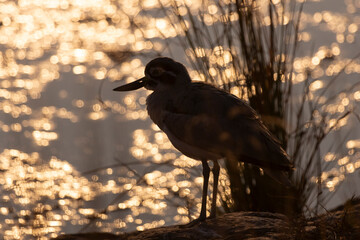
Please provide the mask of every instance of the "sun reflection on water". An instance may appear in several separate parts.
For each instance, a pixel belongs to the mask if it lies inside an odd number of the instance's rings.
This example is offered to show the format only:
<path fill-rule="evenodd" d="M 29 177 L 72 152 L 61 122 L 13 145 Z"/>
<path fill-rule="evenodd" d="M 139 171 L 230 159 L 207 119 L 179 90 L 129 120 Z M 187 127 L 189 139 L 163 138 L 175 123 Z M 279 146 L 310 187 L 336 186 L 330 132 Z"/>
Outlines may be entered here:
<path fill-rule="evenodd" d="M 2 149 L 0 155 L 0 186 L 1 190 L 0 221 L 1 236 L 5 239 L 25 239 L 30 236 L 45 239 L 55 237 L 66 230 L 81 227 L 95 226 L 99 231 L 117 232 L 134 229 L 142 230 L 176 222 L 188 222 L 188 217 L 199 214 L 202 181 L 199 162 L 179 154 L 172 146 L 166 135 L 153 124 L 150 128 L 133 130 L 129 155 L 145 167 L 133 167 L 132 163 L 99 170 L 88 176 L 76 170 L 81 167 L 57 155 L 67 152 L 79 159 L 78 148 L 83 153 L 103 152 L 101 143 L 95 146 L 86 144 L 91 141 L 85 126 L 93 133 L 101 126 L 117 126 L 126 121 L 147 120 L 148 116 L 145 108 L 146 94 L 140 91 L 127 94 L 121 99 L 111 97 L 109 92 L 102 103 L 96 99 L 100 82 L 122 80 L 128 83 L 143 76 L 145 54 L 154 55 L 154 51 L 167 53 L 165 40 L 180 35 L 178 24 L 173 26 L 160 12 L 159 2 L 154 0 L 133 1 L 65 0 L 45 1 L 37 0 L 1 1 L 0 7 L 0 129 Z M 330 94 L 317 98 L 321 106 L 319 111 L 313 113 L 314 123 L 319 125 L 323 120 L 320 110 L 329 114 L 326 118 L 326 129 L 333 129 L 338 133 L 359 123 L 353 116 L 347 116 L 338 121 L 338 117 L 349 111 L 359 113 L 360 87 L 354 84 L 360 73 L 360 59 L 353 59 L 352 50 L 359 40 L 360 18 L 355 14 L 360 8 L 359 1 L 345 1 L 347 13 L 336 13 L 325 9 L 313 13 L 305 12 L 301 20 L 299 39 L 302 44 L 310 44 L 316 36 L 313 27 L 331 36 L 332 40 L 314 48 L 313 52 L 298 56 L 294 62 L 294 85 L 303 86 L 310 75 L 313 80 L 309 83 L 310 97 L 313 101 L 331 82 L 331 78 L 339 74 L 348 81 L 336 81 L 336 87 L 342 92 L 331 98 Z M 321 176 L 321 181 L 328 190 L 332 191 L 351 174 L 357 172 L 360 166 L 360 138 L 355 134 L 345 140 L 342 152 L 328 152 L 323 156 L 324 162 L 329 164 Z M 193 50 L 187 49 L 186 54 L 191 58 L 202 58 L 207 56 L 210 64 L 209 75 L 220 81 L 222 77 L 233 80 L 246 78 L 232 67 L 233 58 L 229 49 L 217 44 L 211 49 L 197 47 Z M 226 20 L 237 21 L 238 17 L 234 12 L 222 13 L 214 2 L 210 1 L 203 20 L 207 26 Z M 179 1 L 178 13 L 184 17 L 189 11 L 196 15 L 202 1 Z M 229 182 L 223 169 L 219 180 L 225 191 L 229 191 Z M 207 77 L 189 68 L 191 78 L 204 81 Z M 238 88 L 231 88 L 232 94 L 248 99 Z M 107 200 L 100 208 L 93 202 L 102 197 Z M 270 19 L 266 16 L 263 24 L 270 25 Z M 290 20 L 290 16 L 284 16 L 285 26 Z M 114 195 L 121 197 L 116 201 L 112 201 Z M 169 1 L 163 0 L 164 6 L 169 6 Z M 281 62 L 285 56 L 275 56 Z M 118 134 L 126 136 L 124 128 Z M 281 1 L 272 1 L 276 5 Z"/>

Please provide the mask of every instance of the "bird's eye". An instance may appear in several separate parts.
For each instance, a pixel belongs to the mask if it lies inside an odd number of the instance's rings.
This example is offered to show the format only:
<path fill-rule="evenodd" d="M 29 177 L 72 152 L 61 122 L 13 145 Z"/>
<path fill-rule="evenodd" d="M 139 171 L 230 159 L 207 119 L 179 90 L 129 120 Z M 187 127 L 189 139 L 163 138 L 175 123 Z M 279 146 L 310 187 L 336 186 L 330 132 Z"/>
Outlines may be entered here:
<path fill-rule="evenodd" d="M 164 69 L 160 68 L 152 68 L 150 71 L 150 75 L 154 77 L 158 77 L 161 76 L 164 71 Z"/>

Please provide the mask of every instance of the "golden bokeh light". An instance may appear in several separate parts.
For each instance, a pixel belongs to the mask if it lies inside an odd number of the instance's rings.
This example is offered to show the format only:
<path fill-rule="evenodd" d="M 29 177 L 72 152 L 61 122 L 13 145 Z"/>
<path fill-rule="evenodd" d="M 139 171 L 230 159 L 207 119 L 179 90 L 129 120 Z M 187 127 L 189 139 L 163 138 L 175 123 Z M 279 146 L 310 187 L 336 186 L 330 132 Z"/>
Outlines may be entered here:
<path fill-rule="evenodd" d="M 203 28 L 226 22 L 238 22 L 239 16 L 233 12 L 223 12 L 218 2 L 193 0 L 177 1 L 179 16 L 183 16 L 185 21 L 174 25 L 175 16 L 166 17 L 161 14 L 161 3 L 168 9 L 173 1 L 142 0 L 124 1 L 77 0 L 55 0 L 51 1 L 31 0 L 10 1 L 2 0 L 0 4 L 0 131 L 3 147 L 0 154 L 0 182 L 2 190 L 0 212 L 0 239 L 25 239 L 30 236 L 45 239 L 57 236 L 71 226 L 94 226 L 98 231 L 118 232 L 136 229 L 140 231 L 174 222 L 184 223 L 199 212 L 202 180 L 200 170 L 200 162 L 179 154 L 174 148 L 165 134 L 154 124 L 146 127 L 148 116 L 145 106 L 147 93 L 140 91 L 115 95 L 111 90 L 115 85 L 131 82 L 142 77 L 148 56 L 171 55 L 166 42 L 178 36 L 183 36 L 182 27 L 189 29 L 192 23 L 188 16 L 189 12 L 199 17 L 199 10 L 203 9 Z M 359 1 L 345 1 L 347 13 L 339 14 L 326 9 L 303 15 L 298 35 L 299 43 L 308 52 L 300 52 L 294 60 L 292 79 L 295 91 L 306 85 L 311 100 L 319 100 L 319 111 L 310 114 L 316 123 L 326 120 L 325 130 L 332 129 L 337 132 L 351 127 L 355 117 L 347 116 L 339 120 L 339 116 L 348 112 L 359 113 L 360 91 L 358 85 L 351 85 L 360 75 L 360 62 L 351 55 L 359 39 L 359 17 L 348 17 L 360 9 Z M 194 80 L 204 81 L 211 77 L 221 86 L 224 79 L 244 86 L 246 77 L 234 67 L 234 50 L 219 40 L 211 46 L 198 46 L 184 51 L 176 41 L 175 56 L 185 63 L 185 54 L 192 60 L 203 59 L 209 66 L 206 74 L 189 67 L 189 73 Z M 342 153 L 326 152 L 322 158 L 330 167 L 320 175 L 325 188 L 332 192 L 349 176 L 360 169 L 360 139 L 354 135 L 345 140 Z M 122 165 L 104 168 L 87 175 L 78 172 L 105 165 L 104 159 L 113 161 L 118 150 L 123 155 L 118 158 Z M 281 0 L 273 0 L 284 27 L 292 24 L 290 14 L 281 12 Z M 105 206 L 93 207 L 97 198 L 109 199 L 118 195 L 126 196 Z M 249 95 L 236 85 L 229 87 L 231 93 L 249 101 Z M 192 204 L 193 208 L 174 207 L 173 195 Z M 230 185 L 225 172 L 222 168 L 220 180 L 226 194 Z M 343 92 L 333 97 L 327 92 L 322 97 L 318 95 L 330 86 Z M 322 43 L 313 28 L 329 37 Z M 271 20 L 269 16 L 263 16 L 264 26 L 270 26 Z M 285 56 L 280 54 L 273 57 L 276 61 L 285 62 Z M 268 1 L 257 1 L 259 8 Z M 131 143 L 120 142 L 125 139 L 133 138 Z M 332 78 L 340 74 L 339 80 L 332 82 Z M 323 120 L 320 110 L 328 114 Z M 145 218 L 149 215 L 160 217 L 155 219 Z M 167 218 L 167 213 L 172 211 L 173 215 Z M 280 81 L 286 81 L 284 76 Z"/>

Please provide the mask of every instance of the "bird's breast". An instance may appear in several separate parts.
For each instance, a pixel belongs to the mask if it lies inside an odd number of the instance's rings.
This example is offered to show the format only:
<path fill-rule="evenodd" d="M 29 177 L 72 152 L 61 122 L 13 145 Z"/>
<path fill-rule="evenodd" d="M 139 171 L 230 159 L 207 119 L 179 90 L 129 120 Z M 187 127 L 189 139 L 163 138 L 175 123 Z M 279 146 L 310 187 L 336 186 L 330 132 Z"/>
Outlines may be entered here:
<path fill-rule="evenodd" d="M 168 107 L 172 104 L 173 100 L 166 92 L 153 92 L 153 93 L 149 95 L 146 102 L 147 106 L 147 111 L 152 121 L 159 126 L 159 128 L 163 130 L 162 117 L 163 119 L 163 112 L 167 110 Z"/>

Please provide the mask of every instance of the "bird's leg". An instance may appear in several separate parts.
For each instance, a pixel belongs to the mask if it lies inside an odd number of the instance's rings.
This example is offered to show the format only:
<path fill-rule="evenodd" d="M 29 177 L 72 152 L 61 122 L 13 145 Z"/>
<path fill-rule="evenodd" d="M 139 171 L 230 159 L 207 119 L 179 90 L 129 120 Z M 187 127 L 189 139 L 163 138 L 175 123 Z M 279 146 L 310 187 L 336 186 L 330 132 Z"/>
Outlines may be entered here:
<path fill-rule="evenodd" d="M 194 220 L 187 224 L 181 226 L 182 228 L 187 227 L 191 227 L 195 225 L 200 222 L 204 221 L 206 218 L 206 210 L 207 194 L 208 184 L 210 172 L 210 169 L 206 160 L 202 160 L 203 172 L 203 181 L 202 198 L 202 202 L 200 214 L 199 218 Z"/>
<path fill-rule="evenodd" d="M 207 160 L 202 160 L 203 172 L 203 182 L 202 199 L 202 203 L 201 208 L 200 215 L 198 219 L 200 221 L 202 221 L 206 219 L 206 212 L 207 194 L 208 186 L 210 171 L 210 169 L 208 165 Z"/>
<path fill-rule="evenodd" d="M 216 216 L 216 203 L 217 199 L 218 183 L 219 176 L 220 170 L 220 166 L 218 162 L 216 161 L 214 161 L 214 164 L 212 169 L 213 175 L 213 194 L 211 207 L 211 211 L 209 219 L 210 218 L 215 218 Z"/>

